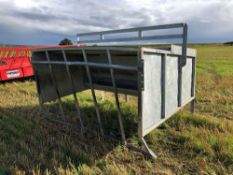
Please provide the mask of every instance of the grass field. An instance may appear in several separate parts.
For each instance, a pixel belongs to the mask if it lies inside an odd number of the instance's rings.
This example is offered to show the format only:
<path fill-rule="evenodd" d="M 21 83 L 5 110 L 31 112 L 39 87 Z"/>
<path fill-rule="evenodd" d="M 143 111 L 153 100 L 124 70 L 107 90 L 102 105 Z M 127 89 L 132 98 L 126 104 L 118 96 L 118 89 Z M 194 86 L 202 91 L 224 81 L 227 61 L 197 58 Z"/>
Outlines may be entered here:
<path fill-rule="evenodd" d="M 211 45 L 191 45 L 190 47 L 196 48 L 198 53 L 197 62 L 197 84 L 196 93 L 197 97 L 196 114 L 189 113 L 187 109 L 182 110 L 146 137 L 150 147 L 157 153 L 158 159 L 155 161 L 148 159 L 141 154 L 123 147 L 118 143 L 110 142 L 91 135 L 84 138 L 80 134 L 72 132 L 66 127 L 62 127 L 43 119 L 39 112 L 37 96 L 34 81 L 30 80 L 24 81 L 11 82 L 0 84 L 0 174 L 84 174 L 158 174 L 162 175 L 181 174 L 233 174 L 233 46 Z M 136 130 L 137 112 L 137 108 L 135 99 L 131 98 L 128 103 L 122 102 L 124 120 L 126 127 L 128 140 L 136 145 L 138 143 Z M 109 95 L 107 100 L 103 101 L 99 94 L 98 99 L 101 109 L 101 116 L 104 120 L 104 127 L 106 131 L 117 131 L 116 110 L 113 102 L 113 98 Z M 85 115 L 85 119 L 95 122 L 95 111 L 92 104 L 89 92 L 85 92 L 78 95 L 81 102 L 82 111 Z M 64 105 L 66 110 L 71 116 L 76 115 L 69 111 L 74 111 L 74 105 L 69 97 L 64 99 Z M 88 126 L 91 128 L 95 126 Z"/>

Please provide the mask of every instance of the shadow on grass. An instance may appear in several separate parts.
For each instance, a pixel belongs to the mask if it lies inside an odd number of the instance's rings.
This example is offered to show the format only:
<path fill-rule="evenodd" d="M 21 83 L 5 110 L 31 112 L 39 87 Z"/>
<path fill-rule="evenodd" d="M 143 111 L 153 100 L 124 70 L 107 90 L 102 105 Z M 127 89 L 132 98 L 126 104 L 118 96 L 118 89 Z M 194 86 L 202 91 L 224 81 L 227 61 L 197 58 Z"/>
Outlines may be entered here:
<path fill-rule="evenodd" d="M 30 77 L 25 77 L 17 79 L 12 79 L 8 80 L 0 81 L 0 84 L 10 83 L 15 82 L 20 82 L 31 81 L 35 79 L 35 77 L 33 76 L 28 76 Z"/>
<path fill-rule="evenodd" d="M 0 139 L 0 170 L 3 172 L 13 172 L 18 169 L 30 173 L 31 170 L 38 169 L 43 172 L 47 169 L 53 172 L 56 168 L 54 167 L 61 167 L 65 168 L 71 164 L 77 167 L 83 164 L 90 166 L 94 164 L 96 160 L 100 160 L 104 156 L 110 152 L 120 144 L 120 135 L 117 117 L 117 112 L 114 104 L 108 101 L 105 101 L 100 103 L 100 112 L 105 134 L 110 135 L 118 140 L 119 142 L 113 142 L 98 136 L 98 129 L 97 120 L 95 112 L 95 108 L 91 105 L 84 103 L 81 108 L 82 117 L 88 129 L 95 132 L 88 132 L 84 135 L 77 131 L 75 133 L 71 127 L 48 121 L 40 114 L 38 106 L 31 106 L 0 109 Z M 124 121 L 124 125 L 126 129 L 126 136 L 129 138 L 136 134 L 137 124 L 136 113 L 133 108 L 126 105 L 122 105 L 122 110 Z M 78 122 L 74 104 L 70 100 L 63 103 L 66 115 L 66 116 L 70 116 L 70 122 L 78 127 Z M 56 104 L 54 104 L 49 106 L 50 111 L 55 112 Z"/>

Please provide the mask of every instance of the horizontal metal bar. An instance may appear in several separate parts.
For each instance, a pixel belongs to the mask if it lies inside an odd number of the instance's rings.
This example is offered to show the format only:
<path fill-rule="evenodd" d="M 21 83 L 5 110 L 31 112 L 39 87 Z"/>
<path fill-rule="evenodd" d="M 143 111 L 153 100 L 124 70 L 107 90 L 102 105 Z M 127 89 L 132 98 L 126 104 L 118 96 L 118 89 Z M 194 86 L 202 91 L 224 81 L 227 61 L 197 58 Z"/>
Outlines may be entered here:
<path fill-rule="evenodd" d="M 184 26 L 184 23 L 178 23 L 176 24 L 170 24 L 162 25 L 152 26 L 140 27 L 124 29 L 112 30 L 108 31 L 96 32 L 83 33 L 77 34 L 77 37 L 89 35 L 89 36 L 92 35 L 106 34 L 123 33 L 132 32 L 143 31 L 154 30 L 167 29 L 176 28 L 180 28 Z"/>
<path fill-rule="evenodd" d="M 117 88 L 119 93 L 126 93 L 127 95 L 131 95 L 136 97 L 138 94 L 137 95 L 137 90 L 128 89 L 124 88 L 119 88 L 119 87 Z M 113 90 L 114 90 L 112 86 L 107 86 L 96 84 L 94 82 L 93 87 L 94 85 L 94 89 L 98 90 L 102 90 L 106 91 L 113 92 Z M 89 86 L 91 85 L 87 84 L 85 85 Z"/>
<path fill-rule="evenodd" d="M 49 64 L 53 65 L 51 64 L 62 65 L 77 65 L 86 66 L 95 67 L 106 68 L 110 68 L 122 70 L 137 71 L 138 69 L 139 68 L 131 66 L 117 65 L 113 65 L 98 63 L 90 63 L 92 62 L 87 63 L 78 61 L 72 62 L 67 62 L 53 61 L 47 62 L 49 61 L 33 61 L 32 64 L 48 64 L 49 66 Z"/>
<path fill-rule="evenodd" d="M 80 51 L 81 54 L 82 49 L 85 48 L 85 50 L 93 50 L 93 51 L 97 50 L 101 50 L 106 51 L 106 49 L 110 50 L 111 51 L 133 51 L 131 52 L 135 51 L 135 52 L 139 49 L 137 48 L 132 48 L 134 47 L 129 48 L 121 47 L 115 47 L 101 46 L 95 47 L 97 46 L 89 47 L 82 46 L 80 47 L 77 46 L 75 47 L 72 46 L 68 48 L 62 48 L 62 49 L 58 47 L 59 48 L 53 47 L 55 48 L 45 48 L 33 49 L 33 52 L 37 52 L 52 51 L 62 51 L 60 50 L 68 51 L 72 51 L 72 50 L 76 51 Z"/>
<path fill-rule="evenodd" d="M 93 51 L 97 50 L 101 50 L 106 51 L 106 49 L 112 51 L 128 51 L 137 52 L 138 48 L 129 47 L 131 48 L 127 47 L 129 48 L 121 47 L 114 47 L 104 46 L 100 47 L 102 46 L 96 46 L 98 47 L 94 46 L 93 47 L 81 47 L 82 50 L 84 48 L 84 50 L 93 50 Z"/>
<path fill-rule="evenodd" d="M 80 43 L 95 43 L 99 42 L 98 43 L 108 42 L 112 42 L 129 41 L 133 41 L 137 40 L 138 41 L 151 40 L 168 39 L 176 39 L 183 38 L 183 35 L 181 34 L 172 34 L 170 35 L 159 35 L 153 36 L 139 37 L 141 38 L 136 37 L 120 38 L 115 38 L 100 40 L 87 40 L 77 41 Z"/>

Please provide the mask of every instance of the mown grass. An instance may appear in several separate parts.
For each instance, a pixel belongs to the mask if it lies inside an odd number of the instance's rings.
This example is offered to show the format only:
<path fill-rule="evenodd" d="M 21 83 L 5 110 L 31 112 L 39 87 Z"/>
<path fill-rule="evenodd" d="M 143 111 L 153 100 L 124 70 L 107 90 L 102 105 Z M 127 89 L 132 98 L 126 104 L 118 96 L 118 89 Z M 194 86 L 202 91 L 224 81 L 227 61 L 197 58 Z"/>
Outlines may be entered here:
<path fill-rule="evenodd" d="M 220 45 L 190 45 L 198 50 L 198 54 L 199 58 L 197 62 L 197 68 L 199 73 L 208 73 L 227 76 L 228 75 L 232 76 L 233 75 L 233 71 L 232 66 L 233 68 L 232 55 L 232 46 L 228 46 L 222 45 L 218 44 Z"/>
<path fill-rule="evenodd" d="M 100 137 L 88 134 L 83 137 L 79 132 L 75 132 L 69 127 L 65 127 L 45 120 L 39 111 L 38 103 L 34 81 L 30 80 L 25 81 L 11 82 L 0 84 L 0 174 L 162 174 L 166 175 L 175 174 L 232 174 L 233 170 L 233 47 L 217 45 L 210 45 L 202 46 L 196 45 L 191 47 L 196 47 L 198 52 L 197 71 L 197 87 L 196 92 L 197 98 L 196 113 L 191 115 L 186 108 L 178 113 L 147 136 L 146 138 L 151 148 L 158 154 L 158 159 L 155 161 L 148 159 L 138 152 L 122 147 L 120 143 L 104 139 Z M 103 101 L 99 93 L 98 98 L 100 106 L 101 116 L 103 120 L 105 132 L 117 138 L 121 138 L 118 134 L 117 115 L 116 109 L 111 95 L 107 95 L 107 99 Z M 128 140 L 139 147 L 138 142 L 136 129 L 137 125 L 137 107 L 135 98 L 131 98 L 127 104 L 121 97 L 124 122 Z M 95 113 L 89 92 L 85 92 L 78 95 L 80 101 L 82 114 L 85 114 L 85 122 L 91 124 L 87 126 L 96 131 L 96 118 Z M 72 118 L 74 123 L 76 120 L 75 107 L 71 97 L 63 98 L 65 110 Z M 55 108 L 53 104 L 51 111 Z"/>

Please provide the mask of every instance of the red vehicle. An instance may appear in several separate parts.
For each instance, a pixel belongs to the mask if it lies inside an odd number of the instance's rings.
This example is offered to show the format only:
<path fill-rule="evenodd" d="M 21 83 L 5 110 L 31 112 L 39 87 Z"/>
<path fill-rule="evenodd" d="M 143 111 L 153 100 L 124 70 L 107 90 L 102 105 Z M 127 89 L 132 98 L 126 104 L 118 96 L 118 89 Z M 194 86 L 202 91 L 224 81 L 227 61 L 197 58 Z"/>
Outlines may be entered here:
<path fill-rule="evenodd" d="M 30 62 L 31 52 L 30 48 L 28 47 L 23 47 L 19 46 L 21 47 L 0 47 L 0 81 L 2 81 L 20 78 L 32 76 L 34 75 L 32 66 Z"/>
<path fill-rule="evenodd" d="M 59 48 L 74 47 L 78 47 L 87 46 L 84 44 L 80 44 L 76 45 L 72 45 L 54 46 L 35 46 L 25 47 L 21 46 L 9 47 L 0 47 L 0 82 L 3 81 L 20 78 L 33 76 L 34 75 L 33 68 L 30 61 L 31 55 L 31 50 L 33 49 L 46 48 L 56 48 L 61 47 Z"/>

